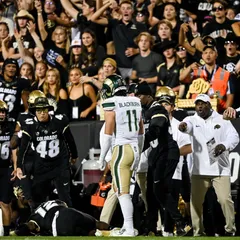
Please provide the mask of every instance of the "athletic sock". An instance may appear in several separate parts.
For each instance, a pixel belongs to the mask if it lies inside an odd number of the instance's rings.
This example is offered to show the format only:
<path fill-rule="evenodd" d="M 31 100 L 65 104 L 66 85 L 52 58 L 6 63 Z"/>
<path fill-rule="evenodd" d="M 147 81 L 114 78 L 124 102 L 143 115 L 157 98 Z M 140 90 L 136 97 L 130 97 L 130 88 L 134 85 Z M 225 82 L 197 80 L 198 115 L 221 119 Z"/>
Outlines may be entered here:
<path fill-rule="evenodd" d="M 118 197 L 122 212 L 124 220 L 124 222 L 123 226 L 126 230 L 126 231 L 131 233 L 134 232 L 133 221 L 133 207 L 132 200 L 129 194 L 124 194 Z"/>
<path fill-rule="evenodd" d="M 3 226 L 4 230 L 4 236 L 9 236 L 10 228 L 10 226 Z"/>

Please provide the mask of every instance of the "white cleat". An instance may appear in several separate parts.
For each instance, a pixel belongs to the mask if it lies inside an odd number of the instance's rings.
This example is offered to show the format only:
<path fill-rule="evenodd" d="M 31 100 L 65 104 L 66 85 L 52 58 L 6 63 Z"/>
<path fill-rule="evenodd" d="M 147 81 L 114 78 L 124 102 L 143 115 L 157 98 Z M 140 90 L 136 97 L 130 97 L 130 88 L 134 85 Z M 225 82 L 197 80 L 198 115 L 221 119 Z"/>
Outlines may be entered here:
<path fill-rule="evenodd" d="M 115 229 L 111 230 L 110 236 L 119 237 L 134 237 L 138 235 L 138 230 L 134 229 L 134 231 L 132 232 L 125 231 L 127 230 L 124 228 L 113 228 Z"/>
<path fill-rule="evenodd" d="M 173 233 L 163 231 L 162 234 L 163 237 L 173 237 L 174 236 Z"/>

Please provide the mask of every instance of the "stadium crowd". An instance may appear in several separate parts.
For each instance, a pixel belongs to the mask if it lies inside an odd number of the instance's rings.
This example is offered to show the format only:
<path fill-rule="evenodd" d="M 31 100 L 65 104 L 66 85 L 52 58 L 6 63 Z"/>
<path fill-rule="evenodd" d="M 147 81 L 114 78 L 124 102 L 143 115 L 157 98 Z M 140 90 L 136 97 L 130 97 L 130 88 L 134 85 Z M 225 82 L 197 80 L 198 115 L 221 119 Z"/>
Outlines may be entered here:
<path fill-rule="evenodd" d="M 194 236 L 215 235 L 233 236 L 240 233 L 235 225 L 234 206 L 231 196 L 229 153 L 239 143 L 239 135 L 228 119 L 238 117 L 240 86 L 240 2 L 234 0 L 60 0 L 1 0 L 0 5 L 0 201 L 2 215 L 3 235 L 9 235 L 10 228 L 18 227 L 14 234 L 91 235 L 96 228 L 108 230 L 118 201 L 124 218 L 123 228 L 113 233 L 117 236 L 136 236 L 136 227 L 139 234 L 168 236 L 193 234 Z M 78 159 L 77 149 L 68 122 L 106 120 L 100 135 L 101 153 L 99 163 L 103 173 L 102 182 L 110 174 L 113 182 L 102 210 L 99 221 L 89 215 L 75 209 L 70 191 L 71 185 L 71 167 Z M 196 113 L 192 116 L 174 106 L 176 97 L 180 99 L 194 99 Z M 220 213 L 224 223 L 218 229 L 218 220 L 210 231 L 202 216 L 203 211 L 210 208 L 215 218 Z M 65 226 L 61 212 L 72 219 L 86 223 L 81 225 Z M 134 194 L 130 197 L 130 185 L 132 173 L 137 185 Z M 215 96 L 218 100 L 217 112 L 211 108 L 211 100 Z M 143 202 L 144 209 L 135 208 L 134 197 Z M 50 202 L 53 188 L 57 191 L 59 200 Z M 142 224 L 134 218 L 135 212 L 141 212 Z M 179 209 L 179 194 L 184 202 L 184 212 Z M 48 226 L 43 220 L 47 217 Z M 216 211 L 214 202 L 218 207 Z"/>

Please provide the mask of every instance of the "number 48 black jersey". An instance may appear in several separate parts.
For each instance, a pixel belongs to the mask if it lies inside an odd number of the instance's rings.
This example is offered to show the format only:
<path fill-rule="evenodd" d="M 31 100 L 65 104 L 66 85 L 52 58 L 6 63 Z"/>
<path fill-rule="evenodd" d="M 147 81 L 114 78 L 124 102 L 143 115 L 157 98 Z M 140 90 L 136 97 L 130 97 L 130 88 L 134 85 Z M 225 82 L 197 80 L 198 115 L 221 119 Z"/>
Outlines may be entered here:
<path fill-rule="evenodd" d="M 30 119 L 23 127 L 23 133 L 21 142 L 21 146 L 19 150 L 18 161 L 18 167 L 22 168 L 21 167 L 24 162 L 25 153 L 32 142 L 38 157 L 35 162 L 36 172 L 40 174 L 52 171 L 55 168 L 68 164 L 69 160 L 69 151 L 72 158 L 77 158 L 77 149 L 72 135 L 69 126 L 69 122 L 66 116 L 59 114 L 60 115 L 50 116 L 50 120 L 47 122 L 39 122 L 35 116 L 32 120 Z"/>

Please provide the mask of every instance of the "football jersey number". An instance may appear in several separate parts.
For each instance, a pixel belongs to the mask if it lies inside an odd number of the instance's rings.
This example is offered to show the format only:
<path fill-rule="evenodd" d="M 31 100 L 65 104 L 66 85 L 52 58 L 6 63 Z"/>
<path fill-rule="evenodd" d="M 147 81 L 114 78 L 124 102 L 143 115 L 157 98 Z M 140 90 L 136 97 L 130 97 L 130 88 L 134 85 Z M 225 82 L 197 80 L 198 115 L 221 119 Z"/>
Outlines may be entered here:
<path fill-rule="evenodd" d="M 136 110 L 132 110 L 131 112 L 131 110 L 127 110 L 126 112 L 128 119 L 128 121 L 129 131 L 132 132 L 132 124 L 133 122 L 131 121 L 134 121 L 135 131 L 139 130 L 138 129 L 137 122 L 137 115 Z"/>
<path fill-rule="evenodd" d="M 1 144 L 0 145 L 0 149 L 1 159 L 3 160 L 7 160 L 9 157 L 9 153 L 10 153 L 9 149 L 10 143 L 8 140 L 7 142 L 5 142 Z"/>
<path fill-rule="evenodd" d="M 0 99 L 1 99 L 6 102 L 6 103 L 8 106 L 9 113 L 10 112 L 13 110 L 14 106 L 14 105 L 16 98 L 14 95 L 9 95 L 11 94 L 4 96 L 4 94 L 0 94 Z"/>
<path fill-rule="evenodd" d="M 52 158 L 56 157 L 59 153 L 60 152 L 59 145 L 59 141 L 60 140 L 56 139 L 51 141 L 50 140 L 49 145 L 47 141 L 41 141 L 36 148 L 36 150 L 40 155 L 41 158 L 45 158 L 46 156 L 50 156 L 48 157 Z"/>
<path fill-rule="evenodd" d="M 35 211 L 35 213 L 37 213 L 42 217 L 44 218 L 47 212 L 52 208 L 58 206 L 58 204 L 54 201 L 49 201 L 45 203 L 44 204 L 39 206 Z"/>

